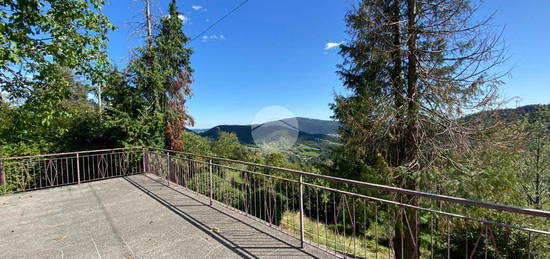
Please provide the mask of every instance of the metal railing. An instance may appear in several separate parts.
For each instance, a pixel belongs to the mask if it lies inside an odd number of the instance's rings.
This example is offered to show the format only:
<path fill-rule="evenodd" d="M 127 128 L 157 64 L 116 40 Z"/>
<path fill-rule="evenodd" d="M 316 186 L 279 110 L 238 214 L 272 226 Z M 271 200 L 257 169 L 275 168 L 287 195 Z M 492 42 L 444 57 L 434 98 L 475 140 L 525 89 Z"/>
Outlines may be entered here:
<path fill-rule="evenodd" d="M 110 178 L 141 173 L 143 172 L 143 148 L 139 147 L 123 148 L 61 153 L 14 157 L 0 158 L 0 193 L 5 192 L 20 192 L 69 185 Z"/>
<path fill-rule="evenodd" d="M 148 149 L 145 156 L 149 171 L 170 182 L 185 187 L 211 203 L 220 204 L 300 240 L 302 245 L 309 244 L 340 257 L 388 258 L 550 258 L 550 235 L 549 226 L 550 212 L 546 211 L 508 206 L 357 181 L 300 171 L 229 159 L 156 149 Z"/>
<path fill-rule="evenodd" d="M 363 182 L 289 169 L 222 158 L 151 148 L 135 148 L 104 150 L 0 159 L 0 186 L 9 191 L 24 191 L 142 173 L 152 173 L 165 180 L 167 185 L 175 184 L 194 192 L 197 197 L 210 203 L 224 206 L 282 232 L 299 240 L 302 247 L 307 243 L 340 257 L 387 258 L 550 258 L 550 212 L 495 204 Z"/>

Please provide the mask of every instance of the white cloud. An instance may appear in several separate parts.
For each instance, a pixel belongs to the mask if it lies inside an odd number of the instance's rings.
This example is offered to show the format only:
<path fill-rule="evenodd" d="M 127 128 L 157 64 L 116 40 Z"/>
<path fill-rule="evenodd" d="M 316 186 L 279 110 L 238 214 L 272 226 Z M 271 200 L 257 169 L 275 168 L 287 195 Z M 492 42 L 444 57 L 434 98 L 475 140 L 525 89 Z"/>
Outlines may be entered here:
<path fill-rule="evenodd" d="M 329 50 L 340 46 L 341 45 L 345 43 L 345 41 L 340 41 L 342 42 L 330 42 L 326 43 L 325 48 L 325 50 Z"/>
<path fill-rule="evenodd" d="M 196 11 L 200 11 L 201 10 L 205 12 L 207 11 L 207 8 L 206 8 L 202 6 L 196 5 L 192 5 L 192 9 Z"/>
<path fill-rule="evenodd" d="M 179 17 L 178 18 L 184 23 L 190 22 L 188 21 L 191 19 L 181 14 L 177 16 Z"/>
<path fill-rule="evenodd" d="M 184 24 L 190 21 L 191 19 L 188 17 L 181 14 L 179 14 L 178 17 Z M 170 17 L 169 13 L 168 15 L 165 15 L 164 18 L 170 18 Z"/>
<path fill-rule="evenodd" d="M 224 40 L 227 38 L 222 34 L 218 35 L 203 35 L 201 38 L 202 42 L 205 42 L 215 40 Z"/>

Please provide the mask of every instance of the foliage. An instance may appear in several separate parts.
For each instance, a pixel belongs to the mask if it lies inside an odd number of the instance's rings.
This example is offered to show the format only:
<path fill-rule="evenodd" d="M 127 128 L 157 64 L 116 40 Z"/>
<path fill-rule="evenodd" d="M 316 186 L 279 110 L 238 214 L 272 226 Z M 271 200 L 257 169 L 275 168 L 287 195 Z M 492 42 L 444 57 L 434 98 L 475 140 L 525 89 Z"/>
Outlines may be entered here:
<path fill-rule="evenodd" d="M 221 157 L 235 159 L 239 159 L 243 155 L 244 151 L 244 147 L 240 145 L 239 141 L 236 134 L 232 133 L 222 132 L 220 130 L 218 140 L 212 142 L 211 149 L 213 153 Z"/>
<path fill-rule="evenodd" d="M 518 161 L 519 167 L 518 172 L 518 176 L 521 180 L 519 183 L 522 193 L 526 200 L 528 205 L 537 209 L 548 209 L 550 204 L 550 133 L 548 129 L 548 125 L 540 121 L 536 121 L 527 128 L 528 140 L 523 151 L 517 153 L 522 157 Z"/>
<path fill-rule="evenodd" d="M 488 26 L 487 22 L 472 23 L 470 18 L 475 11 L 466 0 L 449 0 L 426 3 L 418 1 L 367 1 L 362 2 L 346 16 L 351 42 L 340 47 L 344 62 L 339 67 L 339 73 L 350 96 L 338 96 L 332 107 L 335 113 L 334 117 L 342 123 L 340 132 L 349 156 L 373 164 L 379 153 L 391 168 L 403 168 L 399 181 L 402 186 L 414 187 L 414 182 L 403 185 L 411 172 L 452 167 L 462 169 L 466 164 L 460 160 L 452 159 L 451 153 L 458 151 L 462 153 L 471 149 L 471 136 L 480 129 L 474 122 L 465 123 L 457 119 L 470 111 L 483 110 L 496 102 L 495 90 L 499 83 L 498 75 L 490 74 L 490 70 L 502 61 L 498 47 L 499 41 L 477 30 Z M 478 67 L 479 70 L 469 70 L 469 66 Z"/>
<path fill-rule="evenodd" d="M 185 47 L 188 40 L 182 30 L 183 25 L 180 19 L 175 1 L 171 1 L 169 7 L 170 15 L 161 19 L 159 31 L 154 37 L 153 44 L 149 44 L 136 48 L 136 54 L 127 67 L 125 73 L 120 73 L 116 69 L 111 73 L 110 82 L 105 93 L 105 97 L 107 104 L 107 112 L 108 124 L 110 128 L 117 129 L 123 133 L 121 143 L 123 145 L 143 145 L 157 147 L 165 147 L 176 150 L 182 150 L 183 146 L 182 136 L 186 125 L 192 125 L 192 119 L 187 113 L 185 107 L 185 101 L 191 94 L 190 87 L 192 70 L 189 64 L 192 51 Z"/>
<path fill-rule="evenodd" d="M 151 126 L 144 120 L 149 117 L 144 114 L 144 108 L 147 104 L 145 100 L 137 87 L 131 86 L 124 74 L 116 69 L 110 73 L 108 80 L 108 84 L 104 91 L 104 95 L 106 107 L 104 116 L 105 120 L 104 125 L 107 130 L 115 134 L 115 141 L 113 144 L 117 146 L 126 146 L 145 145 L 153 142 L 154 140 L 147 140 L 148 132 Z"/>
<path fill-rule="evenodd" d="M 7 91 L 11 99 L 28 98 L 45 83 L 55 83 L 58 67 L 65 67 L 75 71 L 96 85 L 103 81 L 103 74 L 109 63 L 105 50 L 107 37 L 107 33 L 115 28 L 100 11 L 103 4 L 103 0 L 58 0 L 22 1 L 9 0 L 0 2 L 0 72 L 0 90 Z"/>
<path fill-rule="evenodd" d="M 127 68 L 127 73 L 129 85 L 125 87 L 134 87 L 138 93 L 139 114 L 137 118 L 131 117 L 133 126 L 138 127 L 144 127 L 143 132 L 134 138 L 145 143 L 146 145 L 156 147 L 164 147 L 164 124 L 165 116 L 163 108 L 163 104 L 164 86 L 163 77 L 160 71 L 161 66 L 157 54 L 152 47 L 146 46 L 136 48 L 138 54 L 136 58 L 130 62 Z M 134 125 L 139 123 L 143 124 L 140 126 Z M 118 112 L 126 112 L 124 109 Z"/>
<path fill-rule="evenodd" d="M 165 91 L 163 98 L 164 103 L 165 123 L 164 127 L 165 141 L 165 146 L 170 149 L 180 151 L 183 147 L 182 137 L 186 126 L 193 126 L 194 122 L 190 115 L 187 113 L 185 105 L 186 99 L 191 96 L 190 84 L 193 70 L 190 66 L 190 57 L 192 53 L 191 49 L 184 47 L 190 39 L 182 32 L 183 24 L 180 18 L 181 14 L 177 10 L 176 1 L 172 0 L 169 5 L 169 13 L 167 17 L 161 19 L 161 23 L 159 32 L 155 39 L 155 52 L 157 52 L 160 61 Z"/>
<path fill-rule="evenodd" d="M 338 72 L 349 95 L 337 95 L 333 105 L 334 117 L 341 122 L 340 134 L 344 143 L 342 155 L 349 157 L 343 160 L 356 166 L 349 171 L 356 173 L 371 172 L 376 174 L 377 170 L 369 170 L 376 164 L 387 164 L 389 170 L 377 171 L 388 176 L 380 178 L 394 177 L 392 184 L 409 189 L 417 189 L 424 175 L 449 169 L 468 171 L 478 158 L 472 154 L 476 136 L 487 129 L 473 120 L 459 120 L 466 114 L 495 107 L 498 101 L 497 90 L 502 75 L 493 71 L 503 60 L 500 38 L 489 29 L 491 17 L 479 22 L 473 19 L 477 10 L 469 0 L 445 0 L 439 1 L 395 0 L 391 1 L 363 0 L 346 15 L 347 31 L 351 39 L 341 46 L 340 54 L 345 58 Z M 395 237 L 396 251 L 405 250 L 398 258 L 411 258 L 419 253 L 414 244 L 418 243 L 418 235 L 407 235 Z M 410 226 L 405 232 L 417 233 L 418 223 L 414 211 L 409 211 L 399 224 Z M 434 186 L 443 182 L 431 182 Z"/>
<path fill-rule="evenodd" d="M 4 103 L 5 108 L 2 112 L 6 117 L 6 121 L 0 129 L 0 139 L 6 143 L 2 148 L 13 155 L 22 154 L 31 154 L 43 152 L 53 152 L 70 150 L 72 144 L 70 139 L 64 138 L 77 122 L 82 121 L 82 117 L 95 112 L 94 104 L 87 99 L 87 86 L 82 82 L 67 68 L 60 68 L 56 71 L 59 75 L 44 80 L 40 88 L 36 88 L 32 95 L 27 98 L 21 105 L 16 105 Z"/>
<path fill-rule="evenodd" d="M 362 258 L 375 258 L 378 256 L 382 258 L 386 258 L 391 256 L 392 252 L 388 247 L 378 244 L 371 238 L 367 239 L 360 236 L 343 235 L 342 231 L 343 225 L 327 224 L 308 217 L 304 217 L 304 221 L 305 237 L 312 242 L 326 246 L 327 248 L 352 255 L 364 256 Z M 285 211 L 281 219 L 280 227 L 284 230 L 297 236 L 300 236 L 299 216 L 299 212 Z"/>
<path fill-rule="evenodd" d="M 107 33 L 115 28 L 100 11 L 103 4 L 101 0 L 23 1 L 15 1 L 9 0 L 0 2 L 0 87 L 2 107 L 0 111 L 3 122 L 0 131 L 1 155 L 19 155 L 46 152 L 65 151 L 71 144 L 64 137 L 71 129 L 74 123 L 80 121 L 80 116 L 91 113 L 96 107 L 87 99 L 88 89 L 87 82 L 99 86 L 105 78 L 105 71 L 109 63 L 105 50 Z"/>
<path fill-rule="evenodd" d="M 183 147 L 183 151 L 190 153 L 204 155 L 212 155 L 211 146 L 209 140 L 194 133 L 192 132 L 186 131 L 183 133 L 182 140 L 186 143 Z"/>

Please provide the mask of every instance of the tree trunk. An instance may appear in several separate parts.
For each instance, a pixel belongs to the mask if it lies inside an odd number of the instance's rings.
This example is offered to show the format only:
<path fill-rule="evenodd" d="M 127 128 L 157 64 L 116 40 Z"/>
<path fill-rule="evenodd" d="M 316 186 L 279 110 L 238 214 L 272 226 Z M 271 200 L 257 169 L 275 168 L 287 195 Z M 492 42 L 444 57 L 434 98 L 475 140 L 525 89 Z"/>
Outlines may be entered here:
<path fill-rule="evenodd" d="M 395 214 L 397 218 L 396 223 L 395 229 L 394 246 L 395 257 L 399 259 L 405 259 L 420 258 L 420 251 L 418 245 L 419 238 L 418 237 L 418 222 L 417 213 L 415 209 L 407 208 L 402 208 Z"/>
<path fill-rule="evenodd" d="M 150 0 L 145 0 L 146 5 L 145 10 L 146 21 L 147 39 L 147 43 L 149 47 L 152 46 L 152 36 L 151 19 L 150 4 Z"/>
<path fill-rule="evenodd" d="M 416 47 L 417 33 L 415 28 L 416 18 L 416 0 L 408 0 L 408 10 L 407 8 L 408 26 L 407 30 L 408 34 L 407 46 L 408 52 L 407 77 L 407 99 L 408 103 L 407 110 L 407 128 L 405 136 L 404 153 L 407 157 L 405 162 L 408 167 L 412 169 L 417 168 L 417 162 L 418 152 L 416 143 L 418 134 L 418 113 L 419 109 L 418 98 L 418 75 L 417 68 L 418 62 L 416 53 L 417 45 Z"/>
<path fill-rule="evenodd" d="M 407 0 L 407 32 L 408 36 L 407 43 L 408 58 L 407 69 L 407 98 L 406 127 L 403 146 L 403 155 L 405 156 L 404 165 L 410 170 L 416 170 L 419 168 L 418 161 L 418 150 L 417 146 L 418 136 L 418 115 L 419 111 L 418 98 L 418 75 L 417 68 L 418 64 L 417 55 L 417 42 L 416 19 L 417 15 L 416 0 Z M 416 213 L 415 209 L 400 209 L 397 214 L 399 223 L 396 226 L 395 249 L 396 257 L 402 259 L 419 258 L 418 239 L 418 225 Z M 408 189 L 416 189 L 417 187 L 415 182 L 402 177 L 401 182 L 401 186 Z M 406 196 L 401 199 L 409 204 L 416 205 L 417 201 L 415 197 Z"/>
<path fill-rule="evenodd" d="M 390 162 L 392 166 L 399 166 L 404 155 L 402 146 L 402 125 L 403 125 L 401 120 L 403 117 L 400 112 L 402 110 L 404 102 L 403 97 L 403 87 L 402 72 L 403 70 L 401 52 L 402 45 L 401 40 L 401 25 L 399 21 L 401 12 L 400 6 L 401 4 L 401 0 L 395 0 L 392 7 L 393 39 L 393 49 L 391 49 L 393 66 L 391 72 L 391 77 L 393 89 L 393 93 L 395 108 L 398 112 L 395 113 L 395 119 L 397 123 L 394 129 L 394 136 L 396 136 L 395 145 L 395 155 Z"/>

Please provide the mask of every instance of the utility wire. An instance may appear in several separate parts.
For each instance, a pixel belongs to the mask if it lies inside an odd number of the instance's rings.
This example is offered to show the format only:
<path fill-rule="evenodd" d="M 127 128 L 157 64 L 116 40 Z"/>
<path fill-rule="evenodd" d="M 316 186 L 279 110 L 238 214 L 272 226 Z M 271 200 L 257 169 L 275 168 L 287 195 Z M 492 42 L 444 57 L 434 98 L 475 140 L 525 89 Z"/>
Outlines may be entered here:
<path fill-rule="evenodd" d="M 219 23 L 232 14 L 238 10 L 247 3 L 249 2 L 249 0 L 245 0 L 243 1 L 233 9 L 217 20 L 212 24 L 208 27 L 192 38 L 189 42 L 191 42 L 203 35 L 203 34 L 207 32 Z"/>

